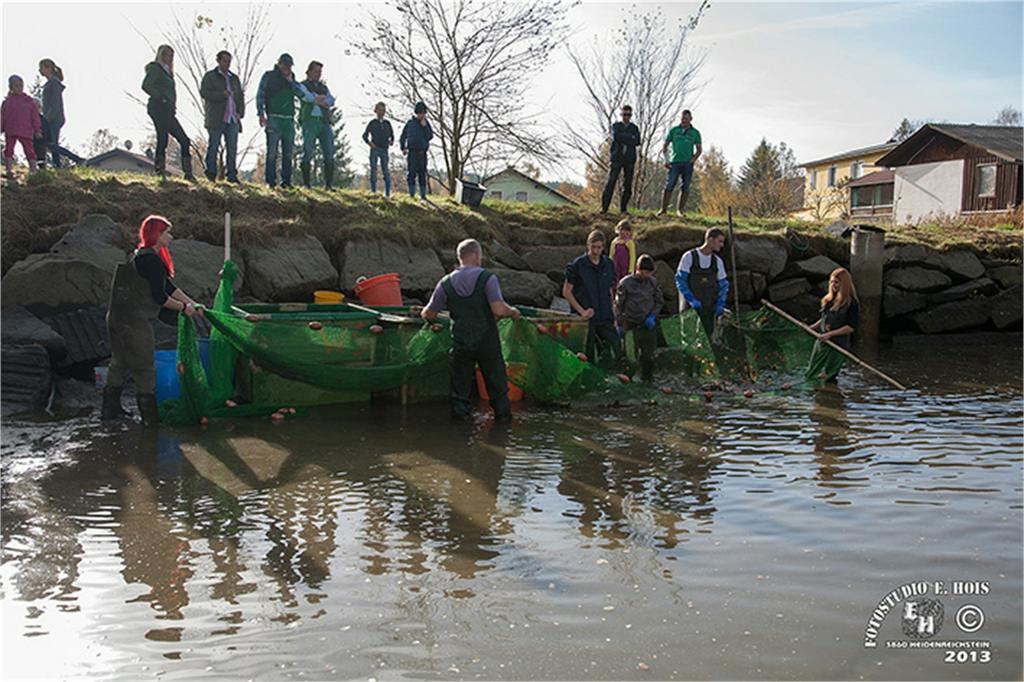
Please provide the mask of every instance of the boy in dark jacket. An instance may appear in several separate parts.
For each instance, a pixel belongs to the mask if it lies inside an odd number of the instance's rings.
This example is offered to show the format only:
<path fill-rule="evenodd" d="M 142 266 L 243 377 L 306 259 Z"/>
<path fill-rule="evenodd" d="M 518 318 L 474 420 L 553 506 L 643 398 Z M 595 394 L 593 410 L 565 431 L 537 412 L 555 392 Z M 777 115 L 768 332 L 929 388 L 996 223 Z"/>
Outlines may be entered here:
<path fill-rule="evenodd" d="M 616 316 L 626 336 L 627 358 L 634 360 L 633 354 L 637 353 L 643 381 L 650 381 L 653 377 L 654 357 L 657 341 L 656 318 L 663 305 L 663 294 L 653 272 L 655 268 L 654 260 L 650 255 L 644 254 L 637 259 L 637 268 L 636 272 L 621 279 L 618 285 L 615 301 Z"/>
<path fill-rule="evenodd" d="M 368 122 L 361 139 L 370 147 L 370 165 L 369 176 L 371 193 L 377 191 L 377 176 L 376 168 L 379 160 L 384 184 L 384 197 L 390 197 L 391 179 L 389 167 L 389 149 L 394 141 L 394 134 L 390 121 L 385 118 L 386 106 L 384 102 L 378 102 L 374 108 L 375 118 Z"/>
<path fill-rule="evenodd" d="M 414 110 L 414 116 L 405 125 L 400 137 L 400 147 L 407 156 L 408 173 L 407 178 L 409 194 L 414 199 L 417 180 L 419 184 L 421 198 L 426 199 L 427 189 L 427 152 L 433 133 L 430 123 L 426 120 L 427 106 L 421 101 L 416 103 Z"/>

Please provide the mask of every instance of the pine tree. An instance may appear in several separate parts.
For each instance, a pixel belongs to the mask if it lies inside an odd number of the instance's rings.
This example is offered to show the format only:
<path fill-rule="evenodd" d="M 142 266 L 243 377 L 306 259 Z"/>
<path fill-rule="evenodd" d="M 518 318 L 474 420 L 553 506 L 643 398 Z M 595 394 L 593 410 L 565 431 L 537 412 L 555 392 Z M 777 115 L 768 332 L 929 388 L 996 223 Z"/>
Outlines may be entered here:
<path fill-rule="evenodd" d="M 330 122 L 334 145 L 334 156 L 335 168 L 332 186 L 336 188 L 346 188 L 352 185 L 355 175 L 350 154 L 350 145 L 344 133 L 344 123 L 340 109 L 330 109 Z M 315 149 L 311 170 L 311 186 L 324 186 L 323 161 L 323 152 L 318 142 Z M 293 166 L 299 172 L 302 157 L 302 151 L 303 143 L 301 126 L 296 124 L 295 160 Z"/>
<path fill-rule="evenodd" d="M 733 182 L 732 172 L 726 159 L 721 149 L 712 145 L 701 155 L 696 164 L 695 177 L 699 178 L 701 189 L 700 199 L 697 209 L 705 215 L 720 216 L 726 215 L 729 207 L 735 206 L 737 198 Z"/>
<path fill-rule="evenodd" d="M 792 204 L 787 181 L 796 174 L 795 155 L 783 142 L 777 147 L 769 144 L 764 137 L 741 168 L 739 180 L 740 200 L 743 209 L 750 214 L 759 217 L 773 217 L 784 216 Z"/>

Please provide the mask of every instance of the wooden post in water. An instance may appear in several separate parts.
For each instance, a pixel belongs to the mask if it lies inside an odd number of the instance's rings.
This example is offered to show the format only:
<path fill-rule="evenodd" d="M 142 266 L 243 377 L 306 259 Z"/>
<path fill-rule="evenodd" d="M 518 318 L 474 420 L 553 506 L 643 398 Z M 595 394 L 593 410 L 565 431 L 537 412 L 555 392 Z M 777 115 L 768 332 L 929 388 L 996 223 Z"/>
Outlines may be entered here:
<path fill-rule="evenodd" d="M 227 261 L 231 259 L 231 216 L 230 212 L 225 212 L 224 219 L 224 261 Z"/>
<path fill-rule="evenodd" d="M 730 249 L 732 272 L 732 279 L 731 283 L 734 294 L 735 307 L 733 311 L 735 315 L 739 315 L 739 304 L 740 306 L 738 275 L 736 261 L 736 245 L 733 226 L 733 221 L 732 206 L 728 207 L 728 224 Z"/>
<path fill-rule="evenodd" d="M 885 234 L 883 230 L 869 225 L 861 225 L 855 227 L 851 237 L 850 248 L 850 270 L 859 299 L 859 319 L 857 323 L 855 338 L 858 348 L 867 351 L 870 355 L 877 349 L 883 289 L 884 244 Z"/>

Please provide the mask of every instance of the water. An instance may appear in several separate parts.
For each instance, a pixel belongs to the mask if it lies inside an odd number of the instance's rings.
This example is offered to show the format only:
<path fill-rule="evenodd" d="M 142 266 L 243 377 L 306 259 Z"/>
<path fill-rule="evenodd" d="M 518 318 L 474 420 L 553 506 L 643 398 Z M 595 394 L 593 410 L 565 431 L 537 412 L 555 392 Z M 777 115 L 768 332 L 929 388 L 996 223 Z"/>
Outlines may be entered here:
<path fill-rule="evenodd" d="M 1019 679 L 1022 674 L 1022 418 L 1021 337 L 906 339 L 881 355 L 886 368 L 915 388 L 905 393 L 884 388 L 859 371 L 845 370 L 837 388 L 739 402 L 574 411 L 525 407 L 509 429 L 482 419 L 472 426 L 451 426 L 443 406 L 330 408 L 282 425 L 254 421 L 146 435 L 136 428 L 102 429 L 92 417 L 61 423 L 15 422 L 3 428 L 2 533 L 3 676 L 75 679 L 779 679 Z M 879 600 L 903 583 L 935 581 L 988 581 L 988 595 L 939 597 L 945 614 L 934 640 L 987 640 L 989 662 L 946 663 L 944 649 L 885 650 L 885 640 L 904 640 L 898 612 L 884 620 L 877 649 L 864 648 L 865 628 Z M 954 614 L 968 602 L 982 608 L 986 623 L 970 636 L 958 630 Z"/>

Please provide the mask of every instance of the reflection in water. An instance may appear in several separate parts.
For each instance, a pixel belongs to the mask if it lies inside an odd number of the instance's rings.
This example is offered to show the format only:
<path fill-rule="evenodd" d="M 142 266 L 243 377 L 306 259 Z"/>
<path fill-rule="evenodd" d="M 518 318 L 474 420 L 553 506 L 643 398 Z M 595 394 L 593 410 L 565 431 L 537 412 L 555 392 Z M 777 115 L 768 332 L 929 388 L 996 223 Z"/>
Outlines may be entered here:
<path fill-rule="evenodd" d="M 21 424 L 23 437 L 5 443 L 2 491 L 4 674 L 37 673 L 130 679 L 161 672 L 201 678 L 212 672 L 248 678 L 283 669 L 312 678 L 370 676 L 522 678 L 637 677 L 646 665 L 661 678 L 879 676 L 878 659 L 891 677 L 913 662 L 927 677 L 948 674 L 940 664 L 865 654 L 856 644 L 870 605 L 901 580 L 936 578 L 987 578 L 1004 597 L 986 612 L 1008 626 L 988 635 L 1002 655 L 989 674 L 1020 677 L 1021 479 L 1020 380 L 1014 375 L 975 393 L 885 392 L 852 373 L 820 392 L 745 402 L 610 409 L 605 413 L 526 408 L 511 429 L 489 423 L 452 426 L 435 407 L 333 408 L 281 426 L 255 421 L 154 435 L 130 428 L 103 430 L 87 422 L 63 431 Z"/>

